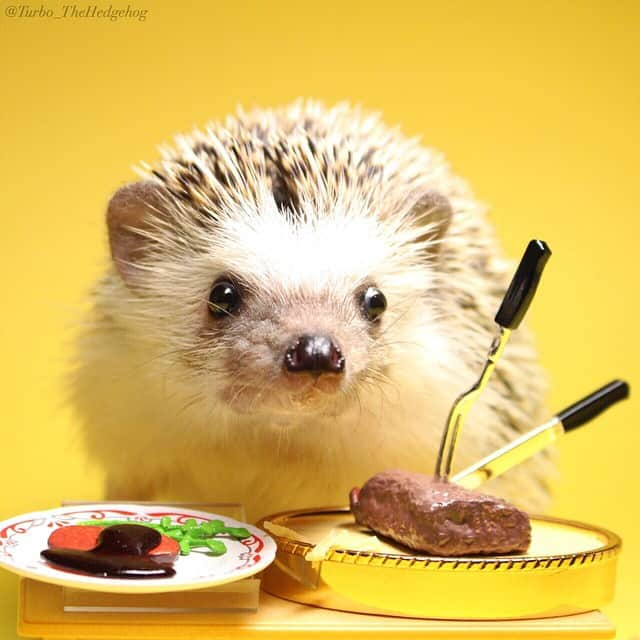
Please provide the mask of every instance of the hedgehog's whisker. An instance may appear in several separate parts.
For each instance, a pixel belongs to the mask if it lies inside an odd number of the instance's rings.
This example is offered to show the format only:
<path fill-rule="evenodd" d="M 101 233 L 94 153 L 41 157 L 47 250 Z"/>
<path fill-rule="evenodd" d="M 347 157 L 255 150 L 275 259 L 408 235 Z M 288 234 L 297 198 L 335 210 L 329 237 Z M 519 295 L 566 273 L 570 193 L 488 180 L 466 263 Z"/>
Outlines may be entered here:
<path fill-rule="evenodd" d="M 363 412 L 361 399 L 357 385 L 353 385 L 353 386 L 345 391 L 343 390 L 342 392 L 346 398 L 350 401 L 355 398 L 355 401 L 357 401 L 359 408 L 359 423 L 362 419 L 362 412 Z"/>
<path fill-rule="evenodd" d="M 192 396 L 191 399 L 184 403 L 176 413 L 175 416 L 179 416 L 185 412 L 191 407 L 203 400 L 203 396 L 201 392 L 198 392 Z"/>
<path fill-rule="evenodd" d="M 389 400 L 384 390 L 383 385 L 394 386 L 395 388 L 395 384 L 385 377 L 378 377 L 375 372 L 371 371 L 364 379 L 364 382 L 370 387 L 375 389 L 380 392 L 380 394 L 384 395 L 385 400 Z"/>
<path fill-rule="evenodd" d="M 242 393 L 248 388 L 250 387 L 250 383 L 245 383 L 247 384 L 240 385 L 239 388 L 233 396 L 227 403 L 229 406 L 233 406 L 236 400 L 240 395 Z"/>

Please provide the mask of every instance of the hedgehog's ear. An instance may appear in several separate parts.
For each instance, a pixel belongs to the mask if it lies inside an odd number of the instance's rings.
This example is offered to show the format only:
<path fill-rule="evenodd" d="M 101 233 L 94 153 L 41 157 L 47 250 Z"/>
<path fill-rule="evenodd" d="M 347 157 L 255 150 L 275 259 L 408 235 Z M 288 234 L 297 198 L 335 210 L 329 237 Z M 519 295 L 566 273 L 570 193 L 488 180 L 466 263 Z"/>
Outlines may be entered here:
<path fill-rule="evenodd" d="M 107 220 L 110 248 L 113 261 L 124 281 L 130 286 L 135 286 L 139 270 L 136 265 L 144 255 L 150 243 L 143 232 L 150 227 L 150 222 L 153 216 L 157 216 L 162 207 L 162 202 L 159 185 L 149 180 L 144 180 L 122 186 L 110 199 L 107 210 Z"/>
<path fill-rule="evenodd" d="M 436 190 L 429 190 L 421 195 L 416 201 L 412 208 L 412 215 L 418 226 L 428 226 L 429 230 L 418 238 L 419 241 L 427 241 L 433 243 L 429 249 L 430 254 L 439 253 L 440 242 L 447 232 L 453 213 L 453 209 L 448 198 Z"/>

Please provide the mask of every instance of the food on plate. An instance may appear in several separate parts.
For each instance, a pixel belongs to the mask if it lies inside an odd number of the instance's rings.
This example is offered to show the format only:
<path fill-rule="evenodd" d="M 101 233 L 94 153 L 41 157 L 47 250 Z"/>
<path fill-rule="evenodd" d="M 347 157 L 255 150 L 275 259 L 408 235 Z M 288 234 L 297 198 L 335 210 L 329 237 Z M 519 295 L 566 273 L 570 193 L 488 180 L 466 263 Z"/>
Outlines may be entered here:
<path fill-rule="evenodd" d="M 164 516 L 157 522 L 136 522 L 138 524 L 152 528 L 164 535 L 177 541 L 179 545 L 181 555 L 188 555 L 195 548 L 206 548 L 208 555 L 223 555 L 227 550 L 222 540 L 215 539 L 216 536 L 225 536 L 232 539 L 241 540 L 250 537 L 250 533 L 245 527 L 227 527 L 222 520 L 211 520 L 205 521 L 198 525 L 194 518 L 189 518 L 182 524 L 172 522 L 170 516 Z M 105 526 L 119 524 L 128 524 L 132 522 L 125 520 L 90 520 L 79 523 L 82 525 L 93 526 Z"/>
<path fill-rule="evenodd" d="M 350 496 L 350 506 L 356 522 L 415 550 L 439 556 L 458 556 L 500 554 L 526 551 L 531 541 L 531 527 L 528 515 L 500 498 L 465 489 L 453 483 L 440 481 L 424 474 L 398 470 L 377 473 L 361 487 L 352 489 Z"/>
<path fill-rule="evenodd" d="M 171 517 L 165 516 L 158 522 L 138 522 L 126 520 L 90 520 L 58 528 L 48 538 L 48 549 L 41 552 L 42 557 L 55 566 L 104 577 L 141 578 L 170 577 L 176 573 L 172 565 L 179 555 L 187 555 L 195 548 L 200 548 L 209 555 L 218 556 L 227 553 L 226 545 L 217 536 L 240 540 L 250 537 L 250 533 L 245 527 L 227 527 L 222 520 L 205 521 L 198 525 L 194 518 L 189 518 L 182 524 L 172 522 Z"/>
<path fill-rule="evenodd" d="M 66 549 L 80 551 L 89 551 L 93 550 L 98 546 L 100 534 L 106 527 L 105 526 L 77 525 L 70 525 L 61 527 L 53 532 L 48 539 L 48 545 L 49 549 Z M 174 560 L 180 552 L 180 548 L 177 542 L 173 539 L 161 534 L 160 541 L 156 547 L 150 549 L 146 554 L 153 557 L 164 555 L 172 556 Z M 128 521 L 127 524 L 134 524 Z"/>
<path fill-rule="evenodd" d="M 163 536 L 155 529 L 137 524 L 128 523 L 105 527 L 99 531 L 96 546 L 88 551 L 65 547 L 51 547 L 41 552 L 41 556 L 54 565 L 64 568 L 105 577 L 138 578 L 161 578 L 176 575 L 172 565 L 178 554 L 165 553 L 153 556 L 149 552 L 159 546 Z M 76 536 L 83 547 L 87 541 L 84 534 L 80 536 L 77 532 L 72 532 L 71 536 Z M 57 542 L 69 543 L 64 534 L 59 532 Z"/>

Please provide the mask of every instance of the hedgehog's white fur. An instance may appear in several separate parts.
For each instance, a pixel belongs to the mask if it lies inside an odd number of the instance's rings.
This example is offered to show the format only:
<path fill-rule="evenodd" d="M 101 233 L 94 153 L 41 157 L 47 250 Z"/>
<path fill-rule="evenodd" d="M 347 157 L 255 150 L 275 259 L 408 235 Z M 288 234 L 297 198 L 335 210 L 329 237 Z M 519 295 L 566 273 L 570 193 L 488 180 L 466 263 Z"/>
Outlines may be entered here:
<path fill-rule="evenodd" d="M 455 397 L 476 379 L 496 328 L 491 321 L 510 277 L 511 266 L 503 261 L 481 208 L 462 181 L 451 175 L 442 156 L 385 127 L 377 118 L 343 105 L 328 110 L 313 102 L 298 102 L 282 110 L 252 112 L 176 139 L 176 150 L 164 149 L 162 162 L 142 170 L 143 176 L 157 185 L 159 197 L 151 206 L 158 212 L 138 234 L 153 248 L 137 260 L 134 286 L 112 265 L 95 289 L 95 303 L 88 325 L 79 338 L 72 392 L 91 454 L 107 467 L 107 497 L 137 499 L 157 498 L 245 503 L 250 519 L 287 508 L 347 503 L 347 491 L 379 470 L 397 467 L 431 473 L 445 418 Z M 466 466 L 544 419 L 542 379 L 528 333 L 522 328 L 514 333 L 496 375 L 468 420 L 456 454 L 455 468 Z M 291 337 L 312 331 L 329 333 L 348 346 L 344 393 L 323 396 L 315 404 L 293 403 L 294 393 L 280 390 L 277 352 Z M 251 308 L 235 329 L 208 328 L 207 295 L 216 276 L 230 271 L 241 275 L 252 296 Z M 524 507 L 541 508 L 547 504 L 550 457 L 544 453 L 487 486 Z M 372 280 L 387 296 L 388 306 L 378 334 L 371 334 L 352 299 L 355 288 Z M 454 212 L 445 235 L 437 236 L 438 221 L 425 212 L 416 219 L 415 198 L 434 190 L 448 199 Z M 227 400 L 252 391 L 240 414 L 219 398 L 232 382 Z M 280 187 L 295 198 L 295 207 L 276 203 L 273 192 Z"/>

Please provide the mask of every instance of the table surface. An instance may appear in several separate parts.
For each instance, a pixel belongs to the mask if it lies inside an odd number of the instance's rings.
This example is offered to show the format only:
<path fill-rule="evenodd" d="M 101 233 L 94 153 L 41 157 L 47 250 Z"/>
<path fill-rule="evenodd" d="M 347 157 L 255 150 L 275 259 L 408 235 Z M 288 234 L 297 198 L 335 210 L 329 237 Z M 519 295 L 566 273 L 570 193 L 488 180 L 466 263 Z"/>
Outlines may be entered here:
<path fill-rule="evenodd" d="M 442 639 L 483 637 L 518 638 L 614 638 L 614 628 L 605 616 L 597 611 L 577 615 L 540 620 L 487 621 L 477 622 L 421 620 L 357 614 L 326 610 L 290 602 L 264 593 L 260 593 L 260 605 L 257 613 L 235 612 L 168 613 L 120 614 L 113 613 L 63 612 L 63 588 L 23 578 L 20 583 L 19 634 L 29 637 L 56 638 L 202 638 L 206 636 L 214 638 L 318 638 L 318 633 L 337 634 L 354 638 L 395 638 L 402 637 Z"/>

